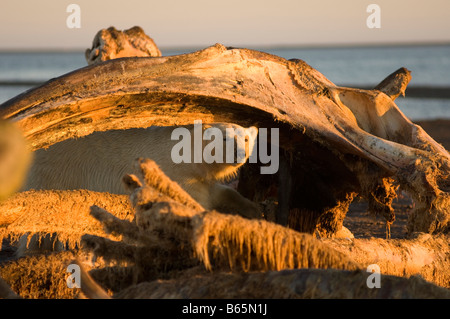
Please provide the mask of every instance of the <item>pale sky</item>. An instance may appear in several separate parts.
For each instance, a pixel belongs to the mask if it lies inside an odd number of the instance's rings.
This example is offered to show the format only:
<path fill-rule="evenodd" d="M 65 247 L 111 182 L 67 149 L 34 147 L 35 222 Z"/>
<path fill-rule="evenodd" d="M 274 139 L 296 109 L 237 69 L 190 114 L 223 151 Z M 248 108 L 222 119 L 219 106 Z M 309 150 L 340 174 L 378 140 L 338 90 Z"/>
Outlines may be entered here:
<path fill-rule="evenodd" d="M 204 47 L 217 43 L 232 46 L 321 45 L 340 44 L 357 44 L 431 42 L 450 42 L 450 0 L 277 0 L 273 1 L 259 0 L 162 0 L 154 1 L 128 0 L 0 0 L 0 50 L 23 49 L 84 49 L 90 47 L 93 39 L 98 30 L 113 26 L 122 31 L 138 24 L 161 48 L 183 46 Z M 381 9 L 381 29 L 369 29 L 365 23 L 370 13 L 366 12 L 368 4 L 378 4 Z M 80 5 L 81 11 L 81 29 L 71 29 L 67 27 L 66 20 L 70 14 L 65 9 L 72 3 Z"/>

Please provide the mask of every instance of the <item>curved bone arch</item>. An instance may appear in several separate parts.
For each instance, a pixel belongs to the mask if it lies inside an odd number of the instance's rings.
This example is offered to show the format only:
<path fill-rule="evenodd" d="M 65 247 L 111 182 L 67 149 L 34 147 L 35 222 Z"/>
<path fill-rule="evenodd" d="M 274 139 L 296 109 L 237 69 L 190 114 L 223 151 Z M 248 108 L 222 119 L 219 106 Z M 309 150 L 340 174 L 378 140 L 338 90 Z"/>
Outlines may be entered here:
<path fill-rule="evenodd" d="M 195 119 L 202 119 L 203 123 L 232 122 L 243 126 L 276 127 L 280 129 L 280 168 L 278 174 L 257 176 L 253 168 L 256 164 L 246 166 L 241 175 L 240 191 L 257 201 L 263 198 L 273 184 L 278 188 L 278 204 L 277 221 L 282 224 L 289 224 L 298 230 L 312 232 L 316 229 L 325 234 L 333 233 L 340 229 L 350 202 L 358 194 L 366 198 L 372 211 L 383 214 L 389 226 L 395 218 L 391 204 L 399 186 L 414 198 L 416 206 L 410 217 L 408 231 L 447 232 L 450 226 L 450 207 L 449 190 L 450 154 L 420 127 L 412 123 L 399 109 L 393 101 L 405 90 L 410 78 L 410 71 L 401 69 L 389 76 L 374 90 L 339 87 L 301 60 L 289 60 L 253 50 L 229 48 L 217 44 L 206 49 L 188 54 L 164 57 L 130 57 L 116 59 L 88 66 L 51 80 L 39 87 L 24 93 L 0 105 L 0 118 L 13 120 L 22 129 L 33 151 L 67 139 L 84 136 L 96 131 L 142 127 L 192 124 Z M 266 183 L 255 183 L 255 179 L 264 180 Z M 252 178 L 251 187 L 245 183 Z"/>

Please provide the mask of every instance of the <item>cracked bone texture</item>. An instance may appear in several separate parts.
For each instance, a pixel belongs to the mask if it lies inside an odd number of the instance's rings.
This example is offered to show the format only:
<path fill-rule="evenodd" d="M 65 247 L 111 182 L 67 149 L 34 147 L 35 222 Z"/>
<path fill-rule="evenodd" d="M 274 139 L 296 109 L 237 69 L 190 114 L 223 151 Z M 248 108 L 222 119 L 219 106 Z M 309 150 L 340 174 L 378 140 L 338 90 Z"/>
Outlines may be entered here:
<path fill-rule="evenodd" d="M 142 28 L 136 26 L 128 30 L 120 31 L 112 27 L 100 30 L 94 38 L 92 48 L 86 50 L 85 55 L 88 65 L 94 64 L 113 59 L 124 57 L 158 57 L 162 55 L 152 38 L 145 34 Z"/>

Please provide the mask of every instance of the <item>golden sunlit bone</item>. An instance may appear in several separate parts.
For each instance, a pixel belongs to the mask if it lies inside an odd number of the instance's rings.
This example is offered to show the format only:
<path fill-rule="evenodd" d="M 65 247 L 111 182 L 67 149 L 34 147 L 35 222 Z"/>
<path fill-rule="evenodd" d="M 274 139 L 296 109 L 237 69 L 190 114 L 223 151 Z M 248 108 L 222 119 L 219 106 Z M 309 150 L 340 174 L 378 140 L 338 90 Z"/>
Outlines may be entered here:
<path fill-rule="evenodd" d="M 122 31 L 118 31 L 113 26 L 107 29 L 103 29 L 98 32 L 94 38 L 92 48 L 85 51 L 86 60 L 89 65 L 103 62 L 104 61 L 122 57 L 130 57 L 161 56 L 161 53 L 152 39 L 144 33 L 141 27 L 136 26 L 130 29 Z"/>

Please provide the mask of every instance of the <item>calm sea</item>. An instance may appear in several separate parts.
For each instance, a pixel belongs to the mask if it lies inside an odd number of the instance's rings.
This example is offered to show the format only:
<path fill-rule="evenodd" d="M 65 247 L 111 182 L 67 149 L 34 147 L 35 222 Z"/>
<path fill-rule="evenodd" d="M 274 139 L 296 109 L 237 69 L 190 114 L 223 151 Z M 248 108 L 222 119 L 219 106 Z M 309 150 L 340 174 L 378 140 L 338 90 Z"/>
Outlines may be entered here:
<path fill-rule="evenodd" d="M 412 71 L 412 79 L 409 86 L 445 87 L 450 88 L 450 45 L 432 45 L 434 46 L 372 47 L 317 48 L 267 48 L 259 49 L 288 59 L 295 58 L 302 59 L 321 72 L 336 85 L 359 87 L 371 87 L 377 84 L 391 73 L 401 67 L 405 67 Z M 0 52 L 0 104 L 5 101 L 33 87 L 36 83 L 43 82 L 87 65 L 82 52 Z M 436 98 L 407 98 L 397 98 L 396 103 L 405 114 L 413 120 L 441 118 L 450 118 L 450 99 Z M 191 52 L 193 50 L 183 50 L 162 50 L 163 55 L 170 55 Z"/>

